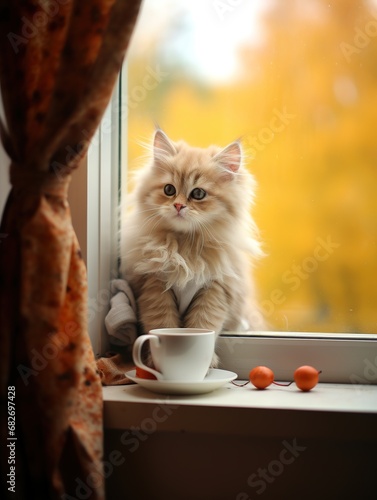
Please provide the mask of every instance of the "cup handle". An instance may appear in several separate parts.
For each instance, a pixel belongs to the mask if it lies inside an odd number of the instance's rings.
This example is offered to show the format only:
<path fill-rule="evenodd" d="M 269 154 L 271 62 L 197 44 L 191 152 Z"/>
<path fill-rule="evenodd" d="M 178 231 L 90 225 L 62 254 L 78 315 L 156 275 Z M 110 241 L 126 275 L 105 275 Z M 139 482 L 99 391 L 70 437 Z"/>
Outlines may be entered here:
<path fill-rule="evenodd" d="M 163 380 L 163 375 L 156 370 L 144 364 L 142 361 L 141 353 L 144 342 L 148 340 L 153 340 L 159 342 L 158 336 L 149 334 L 145 334 L 137 337 L 134 343 L 133 350 L 133 358 L 135 365 L 142 369 L 147 371 L 155 376 L 159 380 Z"/>

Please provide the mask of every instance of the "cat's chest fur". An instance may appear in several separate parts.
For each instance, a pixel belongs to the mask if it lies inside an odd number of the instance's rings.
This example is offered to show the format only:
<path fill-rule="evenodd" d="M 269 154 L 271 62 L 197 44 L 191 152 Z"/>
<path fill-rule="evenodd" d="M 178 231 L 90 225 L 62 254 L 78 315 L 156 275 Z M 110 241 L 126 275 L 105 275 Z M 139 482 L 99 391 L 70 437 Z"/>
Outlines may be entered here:
<path fill-rule="evenodd" d="M 184 287 L 180 287 L 176 285 L 173 285 L 172 289 L 177 299 L 178 309 L 181 316 L 183 315 L 189 306 L 193 299 L 195 295 L 202 287 L 202 285 L 198 283 L 194 280 L 190 280 Z"/>
<path fill-rule="evenodd" d="M 232 274 L 231 264 L 229 256 L 224 248 L 218 248 L 217 246 L 205 245 L 198 240 L 181 241 L 173 235 L 167 235 L 164 239 L 155 239 L 148 236 L 140 239 L 137 253 L 138 259 L 135 263 L 134 272 L 139 275 L 153 273 L 157 275 L 165 284 L 167 289 L 172 288 L 182 299 L 182 303 L 187 304 L 187 297 L 193 297 L 198 290 L 214 279 L 223 281 L 224 275 Z"/>

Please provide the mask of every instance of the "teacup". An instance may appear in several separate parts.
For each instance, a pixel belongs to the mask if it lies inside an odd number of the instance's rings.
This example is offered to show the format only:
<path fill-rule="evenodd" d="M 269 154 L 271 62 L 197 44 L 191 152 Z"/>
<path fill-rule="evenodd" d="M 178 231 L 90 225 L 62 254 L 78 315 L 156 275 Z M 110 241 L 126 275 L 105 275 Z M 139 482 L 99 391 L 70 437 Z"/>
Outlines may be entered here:
<path fill-rule="evenodd" d="M 136 339 L 133 349 L 133 359 L 136 366 L 145 370 L 154 375 L 158 380 L 173 381 L 191 381 L 195 382 L 204 380 L 210 366 L 214 352 L 215 346 L 215 332 L 211 330 L 195 328 L 164 328 L 152 330 L 147 334 L 141 336 Z M 155 369 L 144 364 L 142 360 L 142 345 L 149 340 L 151 357 Z"/>

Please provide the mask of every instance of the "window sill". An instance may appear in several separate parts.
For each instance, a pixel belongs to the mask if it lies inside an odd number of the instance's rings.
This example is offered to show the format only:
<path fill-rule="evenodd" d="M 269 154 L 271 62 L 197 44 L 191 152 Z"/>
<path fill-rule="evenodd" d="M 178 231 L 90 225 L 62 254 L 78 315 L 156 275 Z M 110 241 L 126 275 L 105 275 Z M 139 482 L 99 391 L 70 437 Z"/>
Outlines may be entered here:
<path fill-rule="evenodd" d="M 369 439 L 377 440 L 377 429 L 374 425 L 377 411 L 377 385 L 336 384 L 320 383 L 312 391 L 305 393 L 299 391 L 295 385 L 284 387 L 273 386 L 263 391 L 256 390 L 249 384 L 244 387 L 237 387 L 230 383 L 209 394 L 190 396 L 165 396 L 152 393 L 137 385 L 103 387 L 105 429 L 125 429 L 140 428 L 146 430 L 168 432 L 189 432 L 219 434 L 239 434 L 251 436 L 285 436 L 290 434 L 299 437 L 319 437 Z"/>

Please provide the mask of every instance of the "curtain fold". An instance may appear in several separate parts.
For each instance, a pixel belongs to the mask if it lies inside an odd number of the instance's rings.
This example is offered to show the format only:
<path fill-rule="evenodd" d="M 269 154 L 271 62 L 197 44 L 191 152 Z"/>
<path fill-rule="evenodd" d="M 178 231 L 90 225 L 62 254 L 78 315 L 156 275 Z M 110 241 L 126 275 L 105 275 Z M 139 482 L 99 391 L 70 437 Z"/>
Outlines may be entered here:
<path fill-rule="evenodd" d="M 10 175 L 12 187 L 1 222 L 0 259 L 0 337 L 1 461 L 4 476 L 9 478 L 0 498 L 35 499 L 104 498 L 104 476 L 102 468 L 102 389 L 87 331 L 87 289 L 86 270 L 72 225 L 67 197 L 71 174 L 83 158 L 108 102 L 125 53 L 140 6 L 140 0 L 0 0 L 0 83 L 5 115 L 0 131 L 3 144 L 11 160 Z M 15 470 L 9 462 L 11 446 L 15 456 Z"/>

